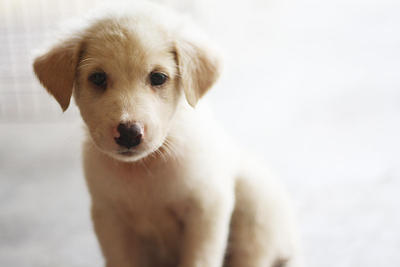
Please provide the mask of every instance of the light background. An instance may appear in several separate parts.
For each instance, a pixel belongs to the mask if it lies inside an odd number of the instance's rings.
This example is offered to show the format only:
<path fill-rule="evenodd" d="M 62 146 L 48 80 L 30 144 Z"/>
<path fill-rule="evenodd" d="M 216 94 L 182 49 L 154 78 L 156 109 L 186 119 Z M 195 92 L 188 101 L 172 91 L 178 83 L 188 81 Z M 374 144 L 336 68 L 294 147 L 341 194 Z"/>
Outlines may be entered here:
<path fill-rule="evenodd" d="M 203 0 L 177 1 L 162 1 L 192 16 L 221 49 L 225 58 L 225 69 L 219 83 L 206 97 L 213 107 L 217 117 L 229 132 L 244 146 L 264 157 L 280 176 L 291 192 L 297 211 L 307 266 L 341 267 L 400 266 L 400 140 L 400 2 L 385 0 L 281 0 L 219 1 Z M 102 260 L 91 227 L 89 215 L 89 201 L 80 166 L 81 123 L 75 106 L 62 114 L 56 103 L 33 78 L 31 62 L 34 49 L 39 48 L 53 36 L 58 24 L 72 17 L 83 15 L 100 1 L 0 0 L 0 266 L 35 266 L 79 267 L 101 266 Z"/>

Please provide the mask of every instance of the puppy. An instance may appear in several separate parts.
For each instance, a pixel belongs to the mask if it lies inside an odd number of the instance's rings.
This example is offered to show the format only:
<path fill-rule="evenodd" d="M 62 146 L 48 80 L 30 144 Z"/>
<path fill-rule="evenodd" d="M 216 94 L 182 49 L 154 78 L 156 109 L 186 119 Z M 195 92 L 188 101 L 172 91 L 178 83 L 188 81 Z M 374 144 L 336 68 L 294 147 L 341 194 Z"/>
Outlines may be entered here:
<path fill-rule="evenodd" d="M 46 53 L 36 58 L 33 66 L 38 79 L 65 111 L 73 95 L 86 126 L 88 134 L 83 146 L 84 171 L 92 201 L 91 209 L 94 226 L 107 267 L 263 267 L 298 266 L 298 255 L 292 215 L 285 192 L 277 181 L 257 161 L 241 151 L 228 139 L 206 110 L 196 103 L 214 84 L 220 73 L 220 60 L 203 39 L 193 35 L 191 26 L 163 9 L 152 5 L 121 14 L 106 16 L 96 20 L 73 36 L 57 44 Z"/>

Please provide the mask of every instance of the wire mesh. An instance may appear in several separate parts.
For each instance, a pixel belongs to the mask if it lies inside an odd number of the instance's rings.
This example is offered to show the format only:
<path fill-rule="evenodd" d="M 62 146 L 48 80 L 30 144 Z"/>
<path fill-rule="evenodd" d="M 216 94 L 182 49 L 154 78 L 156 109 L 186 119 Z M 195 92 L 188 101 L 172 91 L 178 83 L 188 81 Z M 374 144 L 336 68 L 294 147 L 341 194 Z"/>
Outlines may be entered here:
<path fill-rule="evenodd" d="M 61 118 L 65 120 L 77 118 L 78 111 L 73 105 L 66 113 L 61 116 L 62 112 L 58 105 L 49 95 L 39 83 L 34 76 L 32 68 L 32 63 L 36 49 L 40 49 L 43 43 L 47 42 L 50 37 L 61 22 L 81 13 L 92 5 L 94 1 L 83 1 L 73 0 L 69 1 L 61 0 L 4 0 L 0 2 L 0 122 L 47 122 L 56 120 Z"/>

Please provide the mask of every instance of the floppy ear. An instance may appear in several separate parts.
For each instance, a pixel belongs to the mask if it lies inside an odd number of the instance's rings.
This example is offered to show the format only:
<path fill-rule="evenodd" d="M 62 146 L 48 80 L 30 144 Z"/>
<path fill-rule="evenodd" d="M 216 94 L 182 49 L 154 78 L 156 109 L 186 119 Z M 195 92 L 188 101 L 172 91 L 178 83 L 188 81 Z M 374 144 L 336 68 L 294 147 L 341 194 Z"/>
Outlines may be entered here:
<path fill-rule="evenodd" d="M 183 88 L 188 103 L 193 107 L 197 104 L 198 100 L 205 94 L 216 81 L 218 79 L 220 71 L 220 61 L 217 57 L 214 52 L 207 48 L 202 46 L 201 47 L 188 41 L 183 40 L 176 43 L 176 55 L 180 77 L 180 83 Z"/>
<path fill-rule="evenodd" d="M 68 108 L 72 94 L 77 64 L 78 64 L 78 48 L 80 42 L 78 38 L 72 38 L 56 46 L 46 53 L 36 58 L 33 64 L 34 71 L 40 82 L 47 90 L 58 102 L 64 111 Z"/>

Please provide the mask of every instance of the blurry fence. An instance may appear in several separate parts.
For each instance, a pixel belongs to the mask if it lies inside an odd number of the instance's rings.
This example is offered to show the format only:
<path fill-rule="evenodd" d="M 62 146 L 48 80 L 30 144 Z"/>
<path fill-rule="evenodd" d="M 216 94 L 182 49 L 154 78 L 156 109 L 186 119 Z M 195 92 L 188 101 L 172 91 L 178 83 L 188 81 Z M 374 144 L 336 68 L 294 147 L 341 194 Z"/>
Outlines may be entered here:
<path fill-rule="evenodd" d="M 84 1 L 72 0 L 67 2 L 58 0 L 54 1 L 42 0 L 4 0 L 0 2 L 0 122 L 39 122 L 55 120 L 60 117 L 61 112 L 56 102 L 52 100 L 34 77 L 32 69 L 32 61 L 35 49 L 40 48 L 43 42 L 49 38 L 49 34 L 59 22 L 69 17 L 86 6 L 89 6 L 92 1 Z M 72 109 L 62 117 L 72 118 L 76 115 L 76 110 Z"/>

